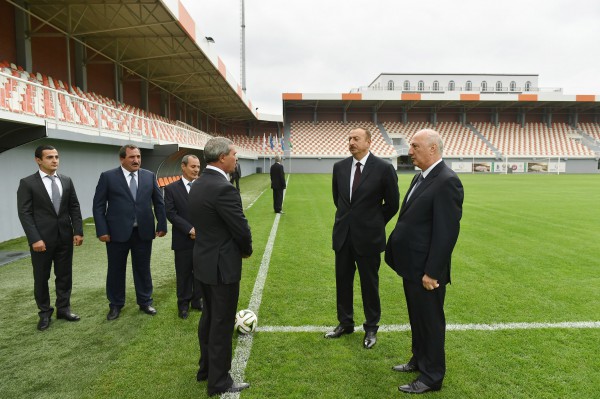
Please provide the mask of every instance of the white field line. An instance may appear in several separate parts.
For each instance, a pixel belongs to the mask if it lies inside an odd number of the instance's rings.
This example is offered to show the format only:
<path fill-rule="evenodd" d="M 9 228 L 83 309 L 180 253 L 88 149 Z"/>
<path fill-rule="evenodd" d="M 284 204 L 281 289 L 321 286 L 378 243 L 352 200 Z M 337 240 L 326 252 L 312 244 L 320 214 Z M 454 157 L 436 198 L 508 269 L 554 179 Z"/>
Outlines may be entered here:
<path fill-rule="evenodd" d="M 253 311 L 258 317 L 259 310 L 262 299 L 262 295 L 269 267 L 272 252 L 277 232 L 277 230 L 281 214 L 277 213 L 267 242 L 251 296 L 249 304 L 249 309 Z M 243 335 L 239 334 L 237 344 L 232 362 L 231 374 L 234 381 L 243 382 L 244 380 L 245 371 L 252 347 L 253 341 L 253 334 Z M 239 393 L 226 393 L 221 395 L 221 398 L 235 399 L 239 398 Z M 286 191 L 284 189 L 284 201 Z M 289 183 L 289 174 L 287 180 Z M 254 202 L 247 207 L 249 208 Z"/>
<path fill-rule="evenodd" d="M 266 190 L 266 189 L 261 192 L 260 193 L 246 208 L 247 209 L 251 208 L 255 202 L 259 199 Z"/>
<path fill-rule="evenodd" d="M 552 329 L 596 329 L 600 328 L 600 321 L 586 321 L 584 322 L 566 322 L 544 323 L 505 323 L 483 324 L 447 324 L 447 331 L 489 331 L 512 330 Z M 306 325 L 302 326 L 262 326 L 257 328 L 256 332 L 275 333 L 296 333 L 300 332 L 317 333 L 324 333 L 333 329 L 336 326 L 325 326 Z M 405 324 L 403 325 L 380 325 L 378 332 L 397 332 L 410 331 L 410 325 Z M 355 331 L 363 331 L 362 326 L 357 326 Z"/>

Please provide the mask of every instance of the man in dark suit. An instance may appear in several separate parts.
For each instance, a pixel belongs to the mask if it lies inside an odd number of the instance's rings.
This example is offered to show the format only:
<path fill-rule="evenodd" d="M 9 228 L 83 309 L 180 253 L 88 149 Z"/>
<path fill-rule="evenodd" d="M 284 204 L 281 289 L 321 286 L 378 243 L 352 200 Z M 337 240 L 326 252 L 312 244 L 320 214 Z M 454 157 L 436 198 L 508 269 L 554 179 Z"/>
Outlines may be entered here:
<path fill-rule="evenodd" d="M 240 286 L 243 258 L 248 258 L 252 253 L 252 240 L 250 228 L 244 214 L 240 194 L 228 180 L 227 173 L 231 173 L 235 167 L 236 151 L 231 140 L 220 137 L 209 140 L 204 149 L 204 155 L 207 166 L 200 177 L 194 183 L 189 195 L 190 214 L 193 225 L 197 232 L 194 249 L 194 276 L 201 283 L 204 306 L 198 329 L 200 352 L 199 369 L 197 373 L 197 381 L 208 381 L 207 391 L 210 396 L 228 392 L 238 392 L 249 387 L 248 383 L 235 383 L 230 375 L 232 356 L 232 339 Z"/>
<path fill-rule="evenodd" d="M 187 319 L 190 305 L 194 309 L 202 310 L 202 303 L 201 290 L 198 283 L 194 284 L 193 263 L 193 248 L 196 234 L 189 215 L 188 194 L 194 181 L 198 176 L 200 169 L 200 160 L 194 155 L 185 155 L 181 160 L 182 178 L 164 187 L 164 196 L 167 219 L 172 223 L 172 248 L 175 252 L 176 285 L 178 312 L 180 318 Z"/>
<path fill-rule="evenodd" d="M 451 255 L 459 234 L 464 194 L 462 183 L 454 171 L 447 166 L 442 159 L 443 143 L 437 132 L 425 129 L 416 133 L 411 140 L 409 154 L 415 166 L 423 170 L 414 177 L 401 208 L 397 223 L 388 241 L 385 257 L 386 262 L 402 277 L 412 334 L 412 356 L 408 363 L 394 366 L 393 370 L 401 372 L 420 372 L 419 377 L 409 384 L 399 386 L 399 391 L 418 394 L 441 389 L 446 367 L 444 349 L 446 324 L 443 306 L 446 292 L 446 284 L 450 282 Z"/>
<path fill-rule="evenodd" d="M 284 168 L 282 164 L 281 165 L 282 159 L 279 155 L 275 156 L 275 163 L 271 166 L 270 171 L 271 187 L 273 191 L 273 205 L 275 213 L 283 214 L 282 208 L 283 196 L 284 189 L 286 188 L 285 175 Z"/>
<path fill-rule="evenodd" d="M 381 261 L 380 253 L 385 249 L 385 225 L 397 212 L 399 204 L 398 177 L 392 165 L 370 153 L 371 135 L 367 128 L 352 129 L 348 136 L 349 150 L 352 156 L 336 163 L 333 168 L 332 194 L 336 210 L 332 236 L 335 255 L 335 262 L 338 326 L 332 331 L 325 334 L 325 338 L 335 338 L 354 332 L 353 303 L 353 288 L 355 271 L 358 267 L 365 318 L 363 347 L 370 349 L 375 345 L 381 311 L 379 293 L 379 280 L 378 273 Z"/>
<path fill-rule="evenodd" d="M 241 167 L 237 161 L 236 160 L 236 165 L 234 170 L 231 174 L 230 182 L 235 185 L 238 191 L 240 191 L 239 182 L 240 179 L 242 175 L 241 171 Z"/>
<path fill-rule="evenodd" d="M 83 241 L 83 228 L 80 207 L 73 183 L 69 177 L 56 173 L 59 165 L 59 156 L 57 150 L 49 145 L 42 145 L 35 150 L 35 160 L 39 167 L 39 171 L 21 180 L 17 193 L 18 215 L 30 246 L 34 280 L 34 295 L 39 312 L 38 330 L 43 331 L 49 327 L 54 308 L 51 307 L 48 283 L 53 262 L 54 264 L 57 318 L 69 321 L 79 321 L 80 317 L 70 311 L 70 300 L 72 285 L 72 270 L 73 246 L 80 246 Z"/>
<path fill-rule="evenodd" d="M 155 237 L 163 237 L 167 231 L 167 224 L 163 196 L 158 186 L 155 173 L 141 168 L 141 154 L 139 148 L 133 145 L 124 145 L 119 152 L 121 167 L 101 173 L 96 189 L 93 201 L 93 212 L 97 237 L 106 244 L 108 263 L 106 290 L 110 309 L 106 319 L 111 320 L 118 318 L 125 303 L 125 287 L 127 258 L 131 250 L 133 276 L 136 293 L 136 300 L 140 310 L 149 315 L 156 315 L 156 310 L 152 305 L 152 294 L 153 288 L 150 268 L 152 241 Z M 159 222 L 155 230 L 154 218 Z"/>

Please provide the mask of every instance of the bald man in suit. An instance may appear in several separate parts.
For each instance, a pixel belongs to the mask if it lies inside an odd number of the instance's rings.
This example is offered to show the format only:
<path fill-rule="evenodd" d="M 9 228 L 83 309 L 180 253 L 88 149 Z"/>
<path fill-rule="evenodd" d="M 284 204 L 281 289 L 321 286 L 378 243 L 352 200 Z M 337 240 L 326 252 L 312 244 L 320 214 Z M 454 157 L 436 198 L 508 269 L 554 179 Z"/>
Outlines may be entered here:
<path fill-rule="evenodd" d="M 80 246 L 83 241 L 83 227 L 79 201 L 73 183 L 69 177 L 58 173 L 59 159 L 58 151 L 51 145 L 42 145 L 35 150 L 35 160 L 39 167 L 39 171 L 21 180 L 17 193 L 18 214 L 30 247 L 34 281 L 34 294 L 39 313 L 38 330 L 43 331 L 49 327 L 54 308 L 51 307 L 48 283 L 52 266 L 54 264 L 57 318 L 69 321 L 78 321 L 81 317 L 71 312 L 70 303 L 72 284 L 72 272 L 73 246 Z"/>
<path fill-rule="evenodd" d="M 451 256 L 459 235 L 464 193 L 462 183 L 454 171 L 446 165 L 442 158 L 443 150 L 443 141 L 435 130 L 425 129 L 416 133 L 411 140 L 409 154 L 414 164 L 423 171 L 415 176 L 404 199 L 395 228 L 391 234 L 386 248 L 385 261 L 402 277 L 412 334 L 412 356 L 407 363 L 394 366 L 393 370 L 400 372 L 420 372 L 419 376 L 411 383 L 399 386 L 399 390 L 406 393 L 420 394 L 441 389 L 446 370 L 445 357 L 445 317 L 443 308 L 447 285 L 450 281 Z"/>

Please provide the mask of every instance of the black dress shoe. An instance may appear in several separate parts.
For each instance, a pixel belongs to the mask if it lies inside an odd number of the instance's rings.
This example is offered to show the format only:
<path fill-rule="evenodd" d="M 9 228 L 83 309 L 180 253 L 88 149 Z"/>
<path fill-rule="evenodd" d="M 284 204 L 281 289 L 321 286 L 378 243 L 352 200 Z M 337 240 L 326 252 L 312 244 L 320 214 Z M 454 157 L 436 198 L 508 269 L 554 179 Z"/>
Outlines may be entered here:
<path fill-rule="evenodd" d="M 179 318 L 183 319 L 187 319 L 188 317 L 188 310 L 184 309 L 180 309 L 178 313 Z"/>
<path fill-rule="evenodd" d="M 363 345 L 367 349 L 371 349 L 376 343 L 377 342 L 376 331 L 368 331 L 365 333 Z"/>
<path fill-rule="evenodd" d="M 66 310 L 68 311 L 57 312 L 57 319 L 64 319 L 71 322 L 78 321 L 80 320 L 80 317 L 76 314 L 72 313 L 70 310 Z"/>
<path fill-rule="evenodd" d="M 152 316 L 156 315 L 157 312 L 156 309 L 149 305 L 141 305 L 139 306 L 140 310 L 149 315 L 153 315 Z"/>
<path fill-rule="evenodd" d="M 120 314 L 120 308 L 116 307 L 111 307 L 109 312 L 107 315 L 107 320 L 114 320 L 118 318 Z"/>
<path fill-rule="evenodd" d="M 418 380 L 414 380 L 414 381 L 408 384 L 399 386 L 398 388 L 400 392 L 415 394 L 420 394 L 432 391 L 437 391 L 441 389 L 437 388 L 430 387 Z"/>
<path fill-rule="evenodd" d="M 328 332 L 323 336 L 326 338 L 338 338 L 343 335 L 345 334 L 349 334 L 354 332 L 354 327 L 343 327 L 339 325 L 333 330 L 334 331 Z"/>
<path fill-rule="evenodd" d="M 223 391 L 214 392 L 209 394 L 209 396 L 213 396 L 225 393 L 234 393 L 241 392 L 241 391 L 250 387 L 250 385 L 251 384 L 242 382 L 243 383 L 236 383 L 234 382 L 230 387 Z"/>
<path fill-rule="evenodd" d="M 399 372 L 414 372 L 418 371 L 418 368 L 416 364 L 411 364 L 410 362 L 405 364 L 396 365 L 392 367 L 393 370 Z"/>
<path fill-rule="evenodd" d="M 37 325 L 37 329 L 41 331 L 43 331 L 49 328 L 50 322 L 50 317 L 48 316 L 42 316 L 44 317 L 40 317 L 40 319 Z"/>

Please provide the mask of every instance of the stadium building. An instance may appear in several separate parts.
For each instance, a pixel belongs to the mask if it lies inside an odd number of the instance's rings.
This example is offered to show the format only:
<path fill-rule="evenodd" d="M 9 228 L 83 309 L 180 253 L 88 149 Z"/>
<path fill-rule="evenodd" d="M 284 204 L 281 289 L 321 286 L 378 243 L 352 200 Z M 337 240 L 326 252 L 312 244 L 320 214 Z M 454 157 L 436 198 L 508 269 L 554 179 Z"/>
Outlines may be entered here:
<path fill-rule="evenodd" d="M 537 74 L 409 74 L 381 73 L 371 84 L 341 93 L 282 93 L 282 115 L 261 115 L 216 53 L 211 48 L 212 39 L 201 34 L 194 20 L 178 0 L 102 1 L 0 0 L 0 166 L 4 172 L 3 183 L 10 194 L 0 199 L 0 241 L 24 235 L 16 211 L 16 192 L 20 179 L 36 170 L 32 152 L 43 142 L 56 146 L 61 156 L 60 171 L 74 178 L 84 217 L 90 217 L 92 199 L 99 173 L 118 165 L 118 147 L 131 142 L 142 148 L 143 167 L 155 171 L 162 187 L 180 176 L 179 163 L 182 156 L 191 153 L 201 156 L 206 141 L 213 136 L 229 136 L 238 146 L 243 175 L 265 172 L 273 155 L 284 155 L 288 173 L 329 173 L 335 161 L 348 156 L 346 136 L 352 126 L 365 126 L 373 132 L 373 152 L 401 169 L 413 170 L 407 155 L 409 139 L 421 128 L 432 127 L 439 130 L 445 142 L 445 158 L 455 170 L 468 173 L 598 173 L 600 152 L 600 95 L 565 95 L 560 88 L 539 88 Z"/>

